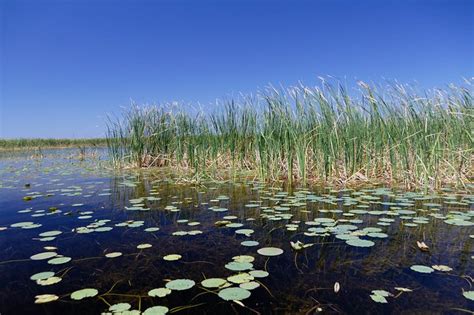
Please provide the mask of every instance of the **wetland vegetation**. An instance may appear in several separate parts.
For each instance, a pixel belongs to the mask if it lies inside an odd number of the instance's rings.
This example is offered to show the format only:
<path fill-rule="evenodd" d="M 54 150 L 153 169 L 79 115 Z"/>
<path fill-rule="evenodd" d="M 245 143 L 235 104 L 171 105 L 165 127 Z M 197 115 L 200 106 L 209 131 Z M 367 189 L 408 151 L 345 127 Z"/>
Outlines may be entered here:
<path fill-rule="evenodd" d="M 109 121 L 107 147 L 46 149 L 32 156 L 30 150 L 3 151 L 0 158 L 0 314 L 318 314 L 396 314 L 405 313 L 472 314 L 474 309 L 474 229 L 474 199 L 472 179 L 472 94 L 468 87 L 453 87 L 448 91 L 436 91 L 419 96 L 398 85 L 385 92 L 361 83 L 363 95 L 356 97 L 341 86 L 324 85 L 319 88 L 298 87 L 285 90 L 270 89 L 256 96 L 225 102 L 221 111 L 191 113 L 175 107 L 134 107 L 122 118 Z"/>
<path fill-rule="evenodd" d="M 402 186 L 408 188 L 439 188 L 448 183 L 463 186 L 472 179 L 474 109 L 472 97 L 472 82 L 466 81 L 466 86 L 451 86 L 444 90 L 418 91 L 406 85 L 394 84 L 382 88 L 360 82 L 357 89 L 323 81 L 321 86 L 312 87 L 302 85 L 285 89 L 268 88 L 254 95 L 218 102 L 214 110 L 194 111 L 176 104 L 159 106 L 133 107 L 121 117 L 109 120 L 107 138 L 111 159 L 118 167 L 172 167 L 187 180 L 218 179 L 231 178 L 237 173 L 245 172 L 256 179 L 267 182 L 282 180 L 305 183 L 331 183 L 343 186 L 348 184 L 367 181 Z"/>
<path fill-rule="evenodd" d="M 36 149 L 39 150 L 43 148 L 54 148 L 77 147 L 101 147 L 106 145 L 107 143 L 105 138 L 76 139 L 71 139 L 63 138 L 65 139 L 49 138 L 21 138 L 19 139 L 0 139 L 0 150 Z"/>
<path fill-rule="evenodd" d="M 446 187 L 436 192 L 426 193 L 373 185 L 355 189 L 265 182 L 243 178 L 236 180 L 204 180 L 197 183 L 186 183 L 170 168 L 113 169 L 105 159 L 106 151 L 86 159 L 71 158 L 71 149 L 45 150 L 42 158 L 29 158 L 29 153 L 18 152 L 0 159 L 0 282 L 0 307 L 2 314 L 220 314 L 224 313 L 247 314 L 433 313 L 454 314 L 473 313 L 474 199 L 472 183 L 462 189 Z"/>

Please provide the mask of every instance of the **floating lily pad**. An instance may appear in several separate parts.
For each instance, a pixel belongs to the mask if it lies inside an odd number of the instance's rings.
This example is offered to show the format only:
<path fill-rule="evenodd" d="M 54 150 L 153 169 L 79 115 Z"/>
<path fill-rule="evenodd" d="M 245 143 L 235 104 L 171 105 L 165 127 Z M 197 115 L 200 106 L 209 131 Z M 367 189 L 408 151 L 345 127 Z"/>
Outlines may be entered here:
<path fill-rule="evenodd" d="M 98 290 L 97 290 L 93 288 L 83 288 L 85 289 L 78 290 L 74 292 L 70 295 L 71 299 L 76 300 L 81 300 L 85 298 L 92 297 L 96 296 L 98 294 Z"/>
<path fill-rule="evenodd" d="M 114 312 L 123 312 L 129 310 L 131 307 L 132 306 L 128 303 L 119 303 L 112 305 L 109 307 L 109 311 Z"/>
<path fill-rule="evenodd" d="M 208 288 L 217 288 L 222 286 L 226 284 L 227 282 L 227 280 L 220 278 L 210 278 L 203 280 L 201 283 L 202 286 Z"/>
<path fill-rule="evenodd" d="M 265 247 L 257 250 L 258 253 L 263 256 L 277 256 L 283 254 L 284 251 L 282 249 L 274 247 Z"/>
<path fill-rule="evenodd" d="M 166 288 L 177 291 L 186 290 L 192 288 L 195 284 L 196 283 L 192 280 L 188 279 L 176 279 L 166 283 Z"/>
<path fill-rule="evenodd" d="M 182 256 L 178 254 L 170 254 L 163 257 L 163 259 L 167 261 L 176 261 L 182 258 Z"/>
<path fill-rule="evenodd" d="M 157 289 L 153 289 L 148 292 L 148 295 L 154 297 L 163 297 L 170 294 L 172 292 L 171 289 L 167 288 L 155 288 Z"/>
<path fill-rule="evenodd" d="M 169 310 L 167 307 L 163 306 L 152 306 L 154 307 L 147 308 L 143 313 L 143 315 L 162 315 L 167 314 Z"/>
<path fill-rule="evenodd" d="M 261 286 L 260 285 L 259 283 L 255 281 L 250 281 L 252 282 L 243 283 L 238 286 L 241 288 L 247 290 L 252 290 L 257 288 Z"/>
<path fill-rule="evenodd" d="M 105 254 L 105 257 L 110 258 L 115 258 L 123 255 L 122 254 L 121 252 L 113 252 Z"/>
<path fill-rule="evenodd" d="M 250 291 L 243 289 L 239 287 L 232 287 L 230 288 L 226 288 L 219 291 L 218 296 L 227 301 L 238 301 L 243 300 L 249 297 L 250 297 L 251 293 Z"/>
<path fill-rule="evenodd" d="M 249 270 L 253 268 L 253 264 L 248 262 L 244 262 L 235 261 L 228 263 L 225 265 L 225 269 L 226 268 L 233 271 L 240 271 Z"/>
<path fill-rule="evenodd" d="M 55 273 L 50 271 L 46 271 L 48 272 L 43 272 L 37 273 L 31 276 L 30 279 L 34 281 L 39 280 L 46 279 L 51 277 L 55 275 Z"/>
<path fill-rule="evenodd" d="M 464 291 L 463 294 L 464 297 L 470 300 L 474 301 L 474 291 Z"/>
<path fill-rule="evenodd" d="M 45 286 L 52 285 L 60 282 L 61 280 L 62 282 L 62 278 L 54 276 L 53 276 L 46 279 L 39 279 L 36 281 L 38 285 Z"/>
<path fill-rule="evenodd" d="M 40 304 L 47 303 L 58 300 L 59 298 L 59 296 L 52 294 L 43 294 L 39 295 L 36 295 L 35 298 L 35 304 Z"/>
<path fill-rule="evenodd" d="M 346 240 L 346 244 L 356 247 L 371 247 L 375 245 L 375 244 L 373 241 L 361 239 L 359 238 L 356 238 L 352 239 Z"/>
<path fill-rule="evenodd" d="M 385 297 L 380 295 L 375 294 L 371 294 L 373 295 L 370 295 L 371 299 L 376 302 L 379 303 L 388 303 L 388 302 Z"/>
<path fill-rule="evenodd" d="M 241 245 L 249 247 L 258 246 L 259 244 L 259 242 L 255 241 L 245 241 L 241 242 Z"/>
<path fill-rule="evenodd" d="M 29 258 L 32 260 L 42 260 L 49 259 L 58 255 L 56 252 L 42 252 L 44 253 L 39 253 L 34 255 Z"/>
<path fill-rule="evenodd" d="M 253 270 L 249 272 L 250 275 L 256 278 L 263 278 L 268 276 L 270 274 L 266 271 L 262 270 Z"/>
<path fill-rule="evenodd" d="M 235 275 L 227 277 L 227 281 L 238 284 L 249 282 L 253 280 L 254 280 L 254 278 L 251 274 L 247 273 L 240 273 Z"/>
<path fill-rule="evenodd" d="M 445 265 L 434 265 L 431 267 L 435 270 L 444 272 L 448 272 L 454 270 L 450 267 Z"/>
<path fill-rule="evenodd" d="M 54 231 L 50 231 L 44 232 L 39 234 L 39 236 L 44 237 L 49 237 L 56 236 L 62 234 L 62 232 L 61 231 L 53 230 Z"/>
<path fill-rule="evenodd" d="M 422 265 L 414 265 L 409 268 L 412 270 L 421 273 L 430 273 L 434 272 L 434 269 L 430 267 Z"/>
<path fill-rule="evenodd" d="M 137 247 L 137 249 L 144 249 L 151 248 L 152 246 L 151 244 L 145 243 L 143 244 L 139 244 Z"/>
<path fill-rule="evenodd" d="M 57 265 L 66 263 L 72 260 L 72 258 L 70 257 L 57 257 L 52 259 L 51 259 L 46 263 L 53 265 Z"/>

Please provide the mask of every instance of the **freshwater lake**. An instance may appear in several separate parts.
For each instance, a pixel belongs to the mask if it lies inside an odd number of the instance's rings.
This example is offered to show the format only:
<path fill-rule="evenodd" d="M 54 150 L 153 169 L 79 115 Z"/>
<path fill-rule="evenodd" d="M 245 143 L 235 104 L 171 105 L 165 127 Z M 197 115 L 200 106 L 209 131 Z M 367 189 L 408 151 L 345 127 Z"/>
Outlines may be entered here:
<path fill-rule="evenodd" d="M 233 181 L 205 181 L 198 185 L 175 180 L 173 173 L 163 170 L 113 171 L 106 162 L 105 151 L 98 152 L 97 157 L 79 161 L 76 149 L 43 150 L 41 158 L 29 152 L 0 152 L 0 314 L 215 314 L 465 314 L 474 312 L 474 186 L 426 193 L 386 187 L 363 187 L 355 189 L 341 189 L 333 187 L 288 187 L 282 183 L 271 185 L 248 179 Z"/>

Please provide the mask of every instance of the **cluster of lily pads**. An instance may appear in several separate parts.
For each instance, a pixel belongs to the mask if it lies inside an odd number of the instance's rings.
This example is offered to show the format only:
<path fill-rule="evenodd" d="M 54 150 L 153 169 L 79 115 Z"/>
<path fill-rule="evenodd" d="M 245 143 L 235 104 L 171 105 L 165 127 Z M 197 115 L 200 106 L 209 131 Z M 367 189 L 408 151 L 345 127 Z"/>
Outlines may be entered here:
<path fill-rule="evenodd" d="M 288 246 L 296 252 L 316 247 L 321 239 L 329 240 L 341 246 L 364 252 L 390 238 L 390 228 L 411 229 L 422 227 L 433 220 L 460 228 L 474 226 L 474 195 L 436 194 L 428 195 L 412 192 L 399 192 L 384 188 L 354 190 L 331 190 L 319 195 L 305 188 L 290 193 L 255 183 L 253 189 L 259 197 L 243 205 L 244 217 L 234 215 L 230 197 L 223 194 L 215 196 L 212 189 L 198 201 L 192 198 L 164 203 L 165 196 L 161 196 L 157 185 L 146 191 L 146 196 L 128 199 L 122 210 L 131 215 L 147 212 L 160 211 L 176 217 L 170 236 L 197 236 L 204 234 L 209 224 L 192 219 L 178 218 L 184 204 L 196 203 L 214 216 L 215 220 L 210 225 L 216 228 L 223 228 L 233 233 L 243 247 L 267 259 L 285 254 L 285 249 L 268 244 L 258 237 L 262 222 L 286 233 Z M 35 199 L 60 195 L 65 197 L 76 198 L 80 196 L 87 198 L 93 195 L 106 197 L 113 194 L 109 188 L 94 191 L 96 182 L 85 189 L 76 185 L 58 189 L 49 189 L 43 193 L 25 190 L 24 202 L 30 207 L 18 211 L 19 215 L 33 218 L 11 224 L 7 227 L 0 227 L 0 231 L 16 229 L 38 229 L 43 226 L 42 221 L 51 216 L 69 216 L 80 223 L 71 231 L 65 231 L 58 228 L 40 232 L 33 240 L 51 242 L 69 233 L 84 234 L 109 232 L 117 228 L 134 229 L 148 233 L 164 232 L 161 226 L 152 225 L 145 219 L 129 219 L 118 222 L 112 219 L 95 219 L 96 210 L 80 211 L 85 203 L 73 202 L 44 210 L 34 210 Z M 262 285 L 261 280 L 271 274 L 267 271 L 254 267 L 255 257 L 248 254 L 235 256 L 223 266 L 231 273 L 225 276 L 214 275 L 203 279 L 189 279 L 179 276 L 160 287 L 149 290 L 147 295 L 152 298 L 162 298 L 177 291 L 184 291 L 197 287 L 216 294 L 222 300 L 238 303 L 249 298 L 253 291 Z M 73 258 L 59 254 L 60 250 L 54 246 L 44 246 L 42 251 L 30 256 L 30 261 L 43 261 L 52 266 L 74 262 Z M 110 306 L 105 311 L 111 313 L 144 314 L 166 314 L 169 310 L 167 306 L 159 305 L 150 307 L 142 311 L 132 309 L 132 304 L 121 302 Z M 42 271 L 32 275 L 30 279 L 40 286 L 51 286 L 61 282 L 62 274 L 51 271 Z M 410 293 L 412 289 L 395 286 L 396 294 L 380 289 L 371 291 L 370 298 L 376 303 L 388 303 L 390 299 L 402 293 Z M 406 266 L 412 272 L 424 274 L 452 272 L 453 268 L 443 264 L 423 265 Z M 99 290 L 94 288 L 84 288 L 70 293 L 69 298 L 77 301 L 99 296 Z M 35 303 L 40 304 L 56 301 L 63 297 L 55 294 L 43 294 L 35 296 Z M 126 190 L 134 190 L 139 182 L 131 175 L 117 185 Z M 169 262 L 183 260 L 183 253 L 169 252 L 161 258 Z M 112 249 L 102 256 L 109 259 L 135 254 L 117 251 Z M 146 242 L 135 245 L 140 252 L 152 248 L 153 244 Z M 474 290 L 459 290 L 466 299 L 474 300 Z M 433 200 L 442 200 L 438 204 Z"/>

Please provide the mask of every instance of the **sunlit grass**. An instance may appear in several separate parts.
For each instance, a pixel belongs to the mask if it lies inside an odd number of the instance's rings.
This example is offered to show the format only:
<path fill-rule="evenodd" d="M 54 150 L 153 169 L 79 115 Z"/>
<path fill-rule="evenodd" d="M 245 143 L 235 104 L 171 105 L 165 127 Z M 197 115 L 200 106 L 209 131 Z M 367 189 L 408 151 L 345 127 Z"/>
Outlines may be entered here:
<path fill-rule="evenodd" d="M 391 85 L 381 90 L 360 81 L 356 94 L 341 85 L 324 82 L 321 86 L 311 87 L 301 85 L 285 89 L 270 88 L 253 97 L 247 97 L 221 102 L 216 111 L 193 114 L 183 108 L 163 106 L 133 107 L 120 119 L 109 120 L 107 141 L 112 160 L 117 167 L 132 166 L 138 167 L 169 166 L 186 171 L 191 177 L 218 176 L 224 172 L 230 176 L 241 171 L 251 171 L 259 179 L 268 181 L 283 179 L 305 183 L 309 181 L 327 181 L 340 184 L 369 180 L 400 184 L 410 187 L 438 187 L 446 183 L 464 184 L 472 178 L 473 146 L 473 123 L 472 84 L 468 81 L 464 87 L 451 86 L 444 90 L 417 92 L 406 85 Z"/>

